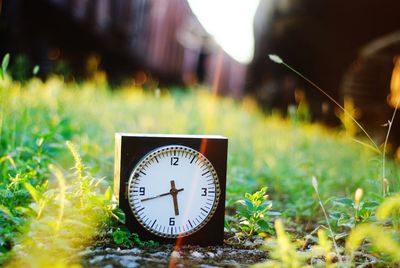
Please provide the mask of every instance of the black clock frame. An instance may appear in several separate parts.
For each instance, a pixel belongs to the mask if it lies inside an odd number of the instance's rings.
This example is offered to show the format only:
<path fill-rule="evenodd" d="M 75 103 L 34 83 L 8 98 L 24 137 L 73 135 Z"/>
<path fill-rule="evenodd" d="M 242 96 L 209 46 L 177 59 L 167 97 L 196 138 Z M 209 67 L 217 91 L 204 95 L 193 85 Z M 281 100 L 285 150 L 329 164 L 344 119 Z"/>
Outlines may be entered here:
<path fill-rule="evenodd" d="M 139 134 L 115 133 L 115 161 L 114 184 L 114 191 L 117 198 L 119 207 L 123 210 L 126 216 L 126 225 L 132 232 L 137 233 L 142 240 L 153 240 L 161 243 L 176 244 L 188 244 L 204 246 L 215 245 L 222 245 L 224 236 L 224 218 L 225 204 L 226 182 L 226 175 L 228 140 L 226 137 L 205 135 L 161 135 Z M 220 198 L 215 212 L 206 225 L 193 234 L 187 236 L 175 238 L 165 238 L 157 236 L 144 228 L 136 219 L 129 205 L 128 194 L 128 184 L 131 173 L 136 165 L 146 154 L 155 149 L 167 145 L 181 145 L 189 147 L 202 153 L 212 164 L 218 176 L 220 187 Z"/>

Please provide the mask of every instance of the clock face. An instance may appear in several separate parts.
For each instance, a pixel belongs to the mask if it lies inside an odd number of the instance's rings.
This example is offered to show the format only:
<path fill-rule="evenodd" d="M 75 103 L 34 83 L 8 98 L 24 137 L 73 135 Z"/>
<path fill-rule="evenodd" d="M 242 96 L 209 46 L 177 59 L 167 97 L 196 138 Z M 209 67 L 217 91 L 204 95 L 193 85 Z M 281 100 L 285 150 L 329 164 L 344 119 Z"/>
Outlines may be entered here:
<path fill-rule="evenodd" d="M 158 148 L 150 152 L 141 160 L 137 164 L 130 175 L 128 189 L 128 198 L 130 207 L 135 217 L 142 226 L 154 234 L 166 238 L 173 238 L 187 236 L 195 232 L 201 228 L 210 220 L 216 209 L 219 201 L 220 193 L 219 181 L 215 169 L 207 158 L 197 151 L 188 147 L 179 145 L 172 145 Z"/>

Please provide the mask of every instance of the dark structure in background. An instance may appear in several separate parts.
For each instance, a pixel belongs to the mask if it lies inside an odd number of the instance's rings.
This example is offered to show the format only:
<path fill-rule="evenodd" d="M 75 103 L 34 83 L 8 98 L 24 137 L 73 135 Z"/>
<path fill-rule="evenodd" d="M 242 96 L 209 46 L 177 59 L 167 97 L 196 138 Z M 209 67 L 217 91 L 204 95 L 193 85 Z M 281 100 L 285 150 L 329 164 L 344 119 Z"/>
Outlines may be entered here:
<path fill-rule="evenodd" d="M 255 19 L 255 58 L 248 68 L 230 58 L 204 29 L 192 12 L 186 0 L 7 0 L 3 0 L 0 25 L 0 44 L 2 54 L 9 51 L 13 55 L 26 52 L 32 63 L 40 65 L 42 76 L 55 68 L 60 59 L 68 63 L 75 77 L 84 76 L 86 58 L 91 52 L 101 56 L 101 68 L 105 69 L 111 82 L 131 77 L 139 84 L 144 85 L 153 78 L 163 85 L 194 85 L 199 82 L 210 86 L 215 92 L 237 96 L 245 94 L 255 95 L 265 107 L 286 110 L 288 105 L 296 103 L 294 95 L 296 89 L 303 89 L 314 118 L 330 124 L 338 123 L 333 104 L 304 81 L 282 66 L 268 60 L 267 54 L 277 54 L 319 85 L 341 103 L 345 95 L 352 98 L 355 106 L 361 110 L 359 121 L 381 141 L 386 130 L 380 126 L 388 120 L 393 110 L 387 103 L 395 57 L 400 54 L 399 20 L 400 0 L 261 0 Z M 150 87 L 159 86 L 153 83 Z"/>
<path fill-rule="evenodd" d="M 192 12 L 186 0 L 171 0 L 165 1 L 151 0 L 6 0 L 2 4 L 1 23 L 2 38 L 1 43 L 3 53 L 7 51 L 14 55 L 21 53 L 29 55 L 31 63 L 40 65 L 42 76 L 54 69 L 54 65 L 61 59 L 67 61 L 75 76 L 79 77 L 85 74 L 85 61 L 90 53 L 95 53 L 101 57 L 101 67 L 105 69 L 111 81 L 117 81 L 135 76 L 141 84 L 150 75 L 162 85 L 180 84 L 192 85 L 198 82 L 210 85 L 216 92 L 237 95 L 242 92 L 246 70 L 245 66 L 235 61 L 220 48 L 205 31 Z"/>
<path fill-rule="evenodd" d="M 386 122 L 390 117 L 392 109 L 388 106 L 386 99 L 390 89 L 390 78 L 394 65 L 393 61 L 395 56 L 400 54 L 400 39 L 392 40 L 388 43 L 382 42 L 380 48 L 363 53 L 362 48 L 385 36 L 400 30 L 400 21 L 399 17 L 400 1 L 396 0 L 354 0 L 350 1 L 340 0 L 261 0 L 255 19 L 255 56 L 253 62 L 249 68 L 247 89 L 253 94 L 257 95 L 261 102 L 270 107 L 275 107 L 286 109 L 287 105 L 295 102 L 293 93 L 296 88 L 304 89 L 314 117 L 329 123 L 335 122 L 335 116 L 333 112 L 334 105 L 304 81 L 282 66 L 267 60 L 267 54 L 278 54 L 286 61 L 331 94 L 334 98 L 342 101 L 344 95 L 349 95 L 361 110 L 360 120 L 370 130 L 379 128 L 385 131 L 380 125 Z M 328 103 L 329 107 L 324 102 Z"/>
<path fill-rule="evenodd" d="M 387 128 L 383 128 L 382 125 L 391 119 L 394 107 L 399 106 L 398 99 L 400 91 L 400 30 L 398 31 L 381 37 L 367 44 L 360 49 L 356 59 L 352 63 L 346 71 L 340 87 L 340 94 L 344 96 L 351 96 L 355 105 L 361 112 L 360 119 L 366 126 L 368 130 L 376 139 L 381 141 L 385 139 Z M 400 133 L 400 119 L 397 114 L 393 123 L 394 137 L 397 141 Z"/>

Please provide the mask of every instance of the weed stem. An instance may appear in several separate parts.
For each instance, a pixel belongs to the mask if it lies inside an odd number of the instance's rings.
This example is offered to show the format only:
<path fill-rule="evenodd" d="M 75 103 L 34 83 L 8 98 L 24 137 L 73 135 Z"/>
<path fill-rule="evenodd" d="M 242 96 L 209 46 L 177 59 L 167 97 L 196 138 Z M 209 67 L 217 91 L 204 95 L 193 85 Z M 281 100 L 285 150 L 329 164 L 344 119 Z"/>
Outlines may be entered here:
<path fill-rule="evenodd" d="M 376 144 L 368 133 L 354 117 L 341 105 L 332 97 L 316 84 L 312 81 L 306 77 L 294 68 L 289 65 L 276 55 L 269 55 L 270 59 L 279 64 L 282 64 L 289 69 L 302 78 L 318 90 L 327 97 L 343 111 L 363 132 L 366 136 L 371 142 L 378 151 L 381 152 Z"/>
<path fill-rule="evenodd" d="M 386 171 L 385 173 L 386 165 L 386 153 L 387 145 L 389 137 L 394 119 L 397 112 L 397 108 L 400 104 L 400 97 L 398 97 L 397 100 L 396 105 L 395 107 L 390 121 L 388 121 L 388 130 L 386 134 L 385 140 L 383 148 L 382 157 L 382 173 L 381 186 L 382 196 L 385 196 L 385 189 L 384 180 L 386 176 Z"/>
<path fill-rule="evenodd" d="M 329 222 L 328 216 L 325 209 L 319 194 L 318 187 L 318 183 L 316 177 L 313 177 L 312 180 L 312 184 L 315 191 L 317 195 L 318 201 L 319 199 L 319 204 L 322 210 L 326 221 L 331 235 L 335 250 L 338 257 L 340 263 L 343 263 L 343 261 L 338 248 L 333 231 L 333 230 Z"/>

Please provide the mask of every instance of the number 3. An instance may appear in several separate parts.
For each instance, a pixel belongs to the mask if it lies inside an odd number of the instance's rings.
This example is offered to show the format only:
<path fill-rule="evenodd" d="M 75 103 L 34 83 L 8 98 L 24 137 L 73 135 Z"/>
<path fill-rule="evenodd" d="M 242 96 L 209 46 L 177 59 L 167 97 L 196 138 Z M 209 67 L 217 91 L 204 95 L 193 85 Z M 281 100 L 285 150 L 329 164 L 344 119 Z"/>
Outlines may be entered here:
<path fill-rule="evenodd" d="M 207 188 L 201 188 L 203 192 L 201 195 L 202 196 L 207 196 Z"/>

